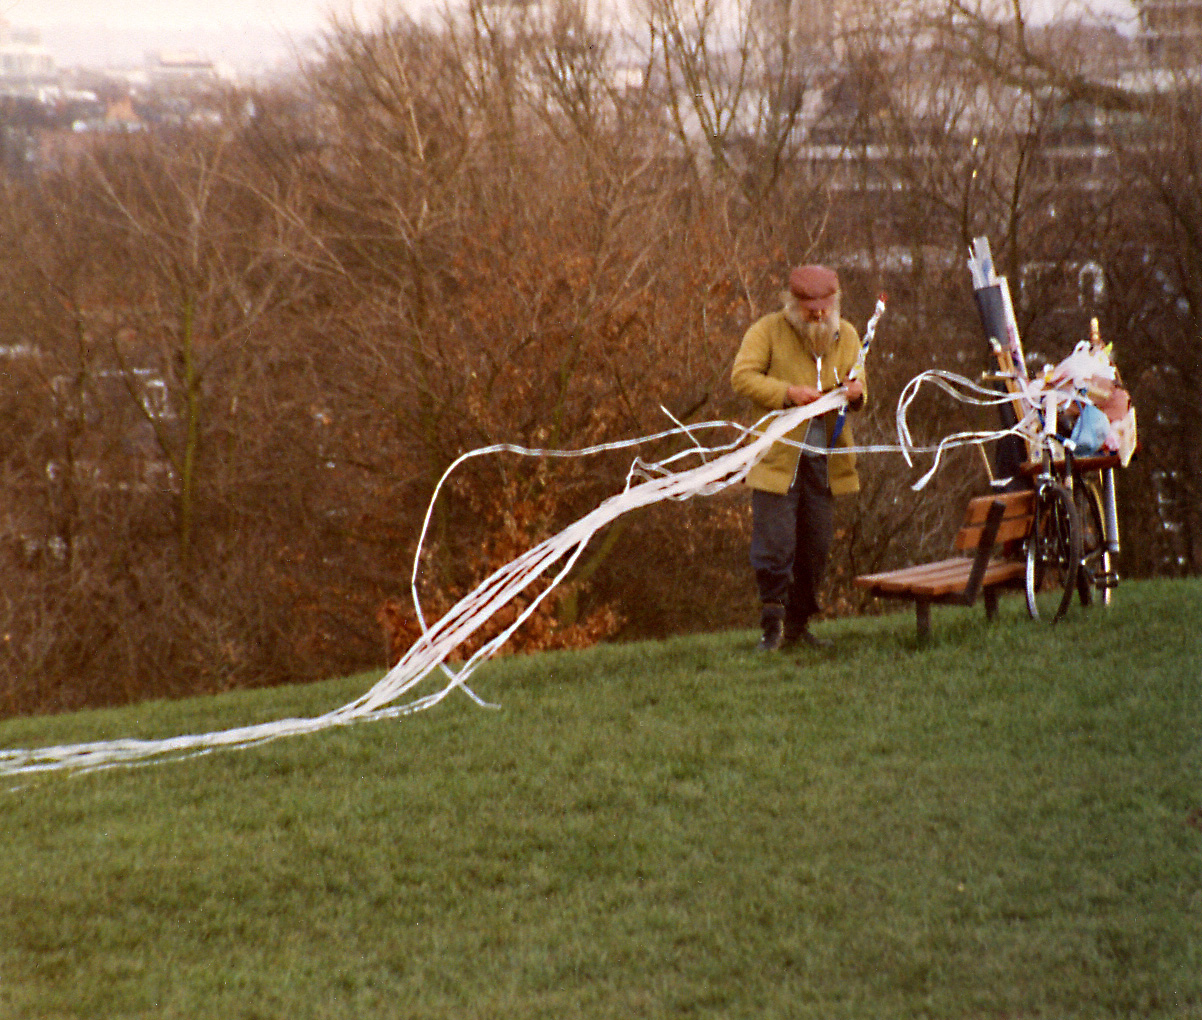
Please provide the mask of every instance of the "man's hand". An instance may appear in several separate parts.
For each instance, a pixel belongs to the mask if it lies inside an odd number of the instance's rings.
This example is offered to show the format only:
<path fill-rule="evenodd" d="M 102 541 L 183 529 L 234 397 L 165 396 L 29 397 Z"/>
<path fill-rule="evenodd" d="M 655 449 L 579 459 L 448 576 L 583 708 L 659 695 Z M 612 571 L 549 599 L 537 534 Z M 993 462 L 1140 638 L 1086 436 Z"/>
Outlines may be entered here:
<path fill-rule="evenodd" d="M 818 399 L 823 395 L 821 390 L 803 385 L 790 385 L 787 390 L 788 403 L 792 406 L 804 406 Z"/>
<path fill-rule="evenodd" d="M 823 394 L 823 390 L 803 385 L 790 385 L 787 391 L 787 398 L 789 406 L 804 406 L 820 398 Z M 845 385 L 845 389 L 849 403 L 854 404 L 862 399 L 864 392 L 863 384 L 857 379 L 852 379 Z"/>

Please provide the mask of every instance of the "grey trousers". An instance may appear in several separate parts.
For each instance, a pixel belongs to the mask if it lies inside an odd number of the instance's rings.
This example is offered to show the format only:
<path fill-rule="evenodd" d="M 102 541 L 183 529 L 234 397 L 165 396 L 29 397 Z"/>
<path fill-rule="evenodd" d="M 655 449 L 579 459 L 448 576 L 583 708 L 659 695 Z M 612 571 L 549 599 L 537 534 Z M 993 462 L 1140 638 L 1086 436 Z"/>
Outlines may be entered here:
<path fill-rule="evenodd" d="M 803 627 L 809 618 L 819 612 L 817 596 L 828 562 L 833 532 L 833 500 L 828 486 L 826 459 L 802 455 L 791 489 L 784 495 L 756 490 L 752 494 L 752 530 L 750 557 L 761 602 L 784 604 L 786 628 L 794 631 Z"/>

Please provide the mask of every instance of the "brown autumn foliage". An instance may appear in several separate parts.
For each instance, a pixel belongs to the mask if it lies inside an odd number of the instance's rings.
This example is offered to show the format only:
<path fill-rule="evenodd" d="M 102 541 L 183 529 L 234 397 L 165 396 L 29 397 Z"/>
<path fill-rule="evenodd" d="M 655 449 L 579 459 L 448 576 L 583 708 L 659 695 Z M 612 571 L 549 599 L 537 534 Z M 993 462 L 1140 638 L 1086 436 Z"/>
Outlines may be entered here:
<path fill-rule="evenodd" d="M 815 258 L 840 268 L 847 316 L 861 326 L 882 288 L 891 298 L 869 366 L 872 400 L 856 425 L 861 442 L 892 442 L 896 396 L 915 371 L 936 366 L 972 376 L 988 364 L 963 266 L 964 242 L 984 232 L 1019 292 L 1020 324 L 1032 350 L 1063 355 L 1098 313 L 1142 409 L 1147 454 L 1123 480 L 1126 573 L 1198 569 L 1198 250 L 1196 90 L 1175 88 L 1152 110 L 1162 131 L 1104 133 L 1076 104 L 1119 100 L 1086 86 L 1099 69 L 1062 46 L 1055 66 L 964 4 L 921 5 L 928 32 L 870 31 L 856 18 L 829 47 L 788 32 L 786 8 L 752 7 L 732 38 L 705 11 L 656 0 L 641 51 L 569 2 L 508 8 L 476 2 L 425 25 L 394 15 L 367 25 L 334 23 L 305 79 L 264 94 L 211 97 L 221 122 L 129 137 L 72 138 L 34 178 L 7 175 L 0 210 L 0 422 L 8 439 L 0 457 L 0 713 L 43 711 L 318 677 L 391 663 L 418 632 L 406 590 L 418 534 L 436 481 L 459 454 L 495 443 L 561 451 L 650 434 L 679 421 L 748 418 L 727 384 L 730 360 L 747 325 L 773 306 L 789 265 Z M 527 651 L 754 623 L 746 498 L 739 491 L 634 513 L 594 539 L 566 584 L 547 597 L 509 647 Z M 434 618 L 499 566 L 619 491 L 636 450 L 569 459 L 493 456 L 464 463 L 435 504 L 417 583 L 426 618 Z M 917 475 L 891 454 L 863 458 L 861 496 L 841 503 L 826 602 L 832 614 L 865 609 L 849 583 L 854 574 L 942 553 L 964 500 L 988 484 L 977 452 L 963 451 L 918 495 L 908 487 Z M 1024 266 L 1075 266 L 1091 260 L 1107 267 L 1105 299 L 1065 303 Z M 1089 122 L 1089 143 L 1122 153 L 1122 172 L 1077 188 L 1057 146 Z M 993 422 L 931 395 L 914 408 L 923 439 Z M 487 641 L 546 588 L 541 581 L 476 638 Z M 637 449 L 648 460 L 682 448 L 676 438 Z"/>
<path fill-rule="evenodd" d="M 462 590 L 431 586 L 422 601 L 422 617 L 427 625 L 443 616 L 461 598 L 469 594 L 476 583 L 506 565 L 535 544 L 552 536 L 556 529 L 552 524 L 559 488 L 545 485 L 532 497 L 514 480 L 500 488 L 485 490 L 482 499 L 473 499 L 476 510 L 491 528 L 471 557 L 469 586 Z M 490 619 L 476 634 L 457 649 L 454 656 L 466 658 L 510 627 L 537 600 L 537 607 L 504 646 L 510 652 L 529 652 L 587 647 L 615 633 L 622 623 L 610 605 L 596 606 L 584 619 L 564 620 L 565 602 L 578 599 L 584 584 L 580 580 L 553 585 L 554 572 L 537 580 Z M 422 628 L 411 600 L 387 599 L 376 614 L 382 627 L 390 664 L 394 664 L 420 637 Z M 437 555 L 437 549 L 430 549 L 426 560 Z"/>

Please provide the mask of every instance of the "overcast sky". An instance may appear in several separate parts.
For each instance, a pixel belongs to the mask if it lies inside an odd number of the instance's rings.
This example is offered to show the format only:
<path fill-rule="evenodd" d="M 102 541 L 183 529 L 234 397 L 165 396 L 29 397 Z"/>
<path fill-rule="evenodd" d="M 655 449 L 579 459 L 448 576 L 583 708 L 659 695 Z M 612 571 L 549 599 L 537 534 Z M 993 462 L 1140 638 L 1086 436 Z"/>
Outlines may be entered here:
<path fill-rule="evenodd" d="M 127 66 L 139 64 L 147 52 L 166 49 L 194 50 L 209 58 L 242 67 L 271 64 L 287 59 L 293 46 L 327 26 L 331 15 L 352 13 L 367 21 L 374 20 L 382 5 L 394 9 L 400 5 L 417 13 L 428 0 L 0 0 L 0 17 L 15 27 L 40 30 L 45 46 L 60 66 Z"/>
<path fill-rule="evenodd" d="M 442 4 L 442 0 L 0 0 L 0 17 L 15 26 L 40 30 L 47 48 L 60 66 L 89 65 L 126 65 L 143 61 L 145 52 L 170 48 L 195 50 L 212 59 L 244 67 L 257 63 L 270 64 L 286 59 L 292 46 L 328 26 L 330 15 L 352 13 L 367 21 L 374 20 L 381 7 L 401 8 L 415 14 Z M 1037 19 L 1053 12 L 1080 12 L 1083 7 L 1106 11 L 1131 10 L 1130 0 L 1026 0 L 1027 11 Z"/>
<path fill-rule="evenodd" d="M 330 11 L 342 13 L 354 8 L 359 14 L 373 14 L 384 3 L 393 7 L 399 2 L 409 8 L 421 0 L 0 0 L 0 15 L 17 25 L 49 25 L 65 23 L 89 23 L 124 29 L 210 27 L 251 23 L 293 31 L 311 31 L 322 25 Z M 1027 7 L 1043 12 L 1082 5 L 1084 0 L 1027 0 Z M 1108 8 L 1128 6 L 1128 0 L 1092 0 L 1090 6 Z"/>
<path fill-rule="evenodd" d="M 326 13 L 332 9 L 342 11 L 350 7 L 353 0 L 118 0 L 0 0 L 0 15 L 14 25 L 47 27 L 59 24 L 102 24 L 109 28 L 138 30 L 168 28 L 211 27 L 252 23 L 292 31 L 314 30 L 324 22 Z M 356 7 L 366 11 L 366 5 L 360 1 Z"/>

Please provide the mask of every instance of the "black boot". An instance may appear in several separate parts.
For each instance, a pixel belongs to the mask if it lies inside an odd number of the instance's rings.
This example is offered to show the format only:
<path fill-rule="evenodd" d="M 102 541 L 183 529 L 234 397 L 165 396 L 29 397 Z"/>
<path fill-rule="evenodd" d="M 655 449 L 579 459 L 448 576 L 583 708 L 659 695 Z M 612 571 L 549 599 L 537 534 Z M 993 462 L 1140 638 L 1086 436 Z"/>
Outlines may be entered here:
<path fill-rule="evenodd" d="M 757 646 L 757 651 L 774 651 L 781 647 L 784 637 L 784 622 L 785 610 L 784 606 L 778 603 L 764 603 L 761 615 L 762 638 Z"/>
<path fill-rule="evenodd" d="M 793 647 L 799 644 L 803 644 L 816 649 L 828 649 L 833 647 L 834 642 L 829 639 L 817 637 L 810 632 L 807 619 L 800 621 L 787 621 L 784 626 L 781 646 L 787 648 Z"/>

